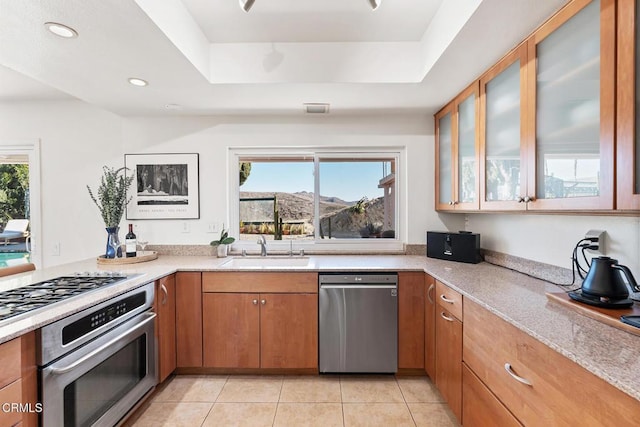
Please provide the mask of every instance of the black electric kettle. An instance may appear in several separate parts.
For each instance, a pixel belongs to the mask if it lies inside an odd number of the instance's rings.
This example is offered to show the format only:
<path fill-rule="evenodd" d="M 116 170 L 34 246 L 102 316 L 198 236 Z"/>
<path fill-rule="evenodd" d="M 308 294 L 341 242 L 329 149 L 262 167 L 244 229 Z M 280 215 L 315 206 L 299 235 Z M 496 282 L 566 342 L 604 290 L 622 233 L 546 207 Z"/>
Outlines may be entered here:
<path fill-rule="evenodd" d="M 628 267 L 618 264 L 618 261 L 609 257 L 601 256 L 591 260 L 590 268 L 584 281 L 581 288 L 581 293 L 572 292 L 570 295 L 573 299 L 593 305 L 610 308 L 620 308 L 629 307 L 634 303 L 629 298 L 629 289 L 627 283 L 635 292 L 640 292 L 640 288 Z"/>

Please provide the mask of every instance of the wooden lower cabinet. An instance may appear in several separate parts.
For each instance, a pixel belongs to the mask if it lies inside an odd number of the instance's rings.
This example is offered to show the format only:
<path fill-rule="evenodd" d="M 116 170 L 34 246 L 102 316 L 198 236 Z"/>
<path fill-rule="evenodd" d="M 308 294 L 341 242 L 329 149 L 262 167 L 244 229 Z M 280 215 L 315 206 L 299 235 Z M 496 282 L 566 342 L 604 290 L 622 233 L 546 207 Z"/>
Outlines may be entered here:
<path fill-rule="evenodd" d="M 202 307 L 202 273 L 198 272 L 177 272 L 176 277 L 176 354 L 177 352 L 176 364 L 178 368 L 190 368 L 203 366 L 203 353 L 202 340 L 203 334 L 202 330 L 203 326 Z"/>
<path fill-rule="evenodd" d="M 163 277 L 156 282 L 156 299 L 155 303 L 157 319 L 157 329 L 156 334 L 157 338 L 158 358 L 158 383 L 163 382 L 176 368 L 176 274 Z"/>
<path fill-rule="evenodd" d="M 437 339 L 436 348 L 436 374 L 435 381 L 437 387 L 448 404 L 453 413 L 460 422 L 462 421 L 462 342 L 463 326 L 462 322 L 455 317 L 449 311 L 438 305 L 436 316 L 436 335 Z"/>
<path fill-rule="evenodd" d="M 318 325 L 317 294 L 271 293 L 203 293 L 203 334 L 204 366 L 216 368 L 254 368 L 317 369 L 318 339 L 317 331 Z"/>
<path fill-rule="evenodd" d="M 15 426 L 34 427 L 38 425 L 38 418 L 37 373 L 35 343 L 35 332 L 30 332 L 0 345 L 0 404 L 21 404 L 21 411 L 0 409 L 0 426 Z"/>
<path fill-rule="evenodd" d="M 435 382 L 436 374 L 436 328 L 435 323 L 436 319 L 435 284 L 435 279 L 425 273 L 425 319 L 424 323 L 425 343 L 424 351 L 425 357 L 425 371 L 434 383 Z"/>
<path fill-rule="evenodd" d="M 463 362 L 462 375 L 462 389 L 463 395 L 462 418 L 466 427 L 521 427 L 522 425 L 517 420 L 468 367 Z"/>
<path fill-rule="evenodd" d="M 425 302 L 424 300 L 425 290 L 424 286 L 425 276 L 424 272 L 400 272 L 398 275 L 398 369 L 424 369 L 425 334 L 424 330 Z"/>
<path fill-rule="evenodd" d="M 640 402 L 584 369 L 564 356 L 480 306 L 467 300 L 464 306 L 464 323 L 473 327 L 464 327 L 463 361 L 486 386 L 523 425 L 586 426 L 637 426 L 640 419 Z"/>
<path fill-rule="evenodd" d="M 203 293 L 203 361 L 205 367 L 224 368 L 260 368 L 260 321 L 259 294 L 213 293 Z"/>
<path fill-rule="evenodd" d="M 261 368 L 288 368 L 309 369 L 318 368 L 318 300 L 316 294 L 260 294 L 260 364 Z"/>

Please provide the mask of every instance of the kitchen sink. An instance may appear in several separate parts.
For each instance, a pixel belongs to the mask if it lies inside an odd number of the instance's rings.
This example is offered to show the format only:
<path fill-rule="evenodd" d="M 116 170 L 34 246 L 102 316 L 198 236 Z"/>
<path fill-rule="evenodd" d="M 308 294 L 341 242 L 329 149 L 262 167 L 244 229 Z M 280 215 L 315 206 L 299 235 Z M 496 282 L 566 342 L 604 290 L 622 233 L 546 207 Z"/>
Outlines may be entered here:
<path fill-rule="evenodd" d="M 245 269 L 247 268 L 251 269 L 300 268 L 308 267 L 312 264 L 309 256 L 268 256 L 266 257 L 248 256 L 246 257 L 234 257 L 220 265 L 220 268 L 234 269 L 237 268 Z"/>

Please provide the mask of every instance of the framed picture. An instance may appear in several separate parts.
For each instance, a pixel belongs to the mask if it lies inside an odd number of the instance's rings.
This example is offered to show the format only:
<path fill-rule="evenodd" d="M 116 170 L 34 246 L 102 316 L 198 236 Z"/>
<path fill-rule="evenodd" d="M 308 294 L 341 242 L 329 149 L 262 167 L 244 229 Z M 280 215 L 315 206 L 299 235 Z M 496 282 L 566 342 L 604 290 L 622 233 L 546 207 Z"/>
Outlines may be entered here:
<path fill-rule="evenodd" d="M 199 219 L 199 154 L 125 154 L 125 166 L 128 170 L 127 174 L 133 171 L 135 178 L 130 190 L 131 200 L 127 206 L 126 218 L 130 220 L 143 219 Z"/>

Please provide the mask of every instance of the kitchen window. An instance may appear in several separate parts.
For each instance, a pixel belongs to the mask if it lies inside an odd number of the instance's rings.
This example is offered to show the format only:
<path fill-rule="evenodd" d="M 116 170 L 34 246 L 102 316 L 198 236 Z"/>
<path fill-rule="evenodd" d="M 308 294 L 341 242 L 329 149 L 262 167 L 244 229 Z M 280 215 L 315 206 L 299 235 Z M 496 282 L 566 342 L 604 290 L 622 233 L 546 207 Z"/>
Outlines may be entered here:
<path fill-rule="evenodd" d="M 288 250 L 293 246 L 295 250 L 313 247 L 324 250 L 351 248 L 402 249 L 399 241 L 397 175 L 400 151 L 337 151 L 315 150 L 300 152 L 284 152 L 280 149 L 269 152 L 265 150 L 253 151 L 236 149 L 231 151 L 231 234 L 238 239 L 236 245 L 251 252 L 260 234 L 264 236 L 275 250 Z"/>

